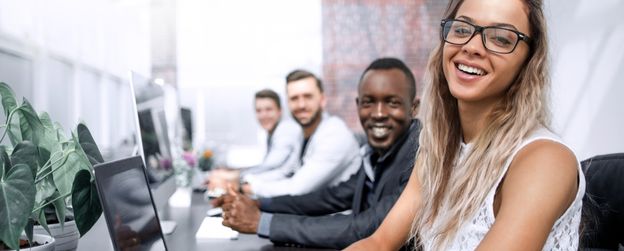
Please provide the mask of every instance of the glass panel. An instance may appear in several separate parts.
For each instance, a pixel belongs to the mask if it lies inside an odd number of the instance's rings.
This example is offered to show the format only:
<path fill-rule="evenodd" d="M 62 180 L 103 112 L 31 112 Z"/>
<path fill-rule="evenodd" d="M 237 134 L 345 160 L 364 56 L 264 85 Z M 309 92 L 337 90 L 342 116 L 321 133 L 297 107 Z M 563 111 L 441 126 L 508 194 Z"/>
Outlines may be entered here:
<path fill-rule="evenodd" d="M 32 85 L 32 62 L 29 60 L 19 56 L 0 50 L 0 82 L 5 82 L 12 88 L 15 93 L 18 104 L 22 103 L 22 97 L 26 97 L 31 103 L 33 102 Z M 6 119 L 4 112 L 0 112 L 0 120 L 3 125 L 5 123 Z M 9 141 L 7 136 L 2 143 L 3 144 L 8 143 Z M 0 132 L 4 132 L 4 130 L 0 130 Z"/>
<path fill-rule="evenodd" d="M 15 93 L 19 103 L 21 103 L 22 97 L 26 97 L 31 103 L 33 98 L 32 89 L 32 62 L 28 59 L 16 55 L 0 50 L 0 82 L 5 82 L 12 88 Z"/>
<path fill-rule="evenodd" d="M 103 142 L 103 128 L 102 124 L 103 118 L 102 108 L 103 106 L 101 97 L 102 95 L 100 85 L 100 75 L 96 72 L 91 70 L 81 69 L 77 73 L 77 82 L 79 93 L 79 113 L 78 115 L 80 120 L 85 122 L 89 128 L 96 142 Z"/>
<path fill-rule="evenodd" d="M 65 132 L 68 132 L 76 122 L 73 118 L 74 109 L 72 109 L 74 93 L 73 88 L 73 78 L 72 80 L 73 72 L 72 65 L 57 59 L 49 58 L 44 61 L 44 74 L 42 81 L 45 86 L 45 92 L 42 96 L 42 100 L 44 100 L 42 107 L 36 109 L 40 112 L 44 111 L 48 112 L 52 120 L 60 123 L 63 127 Z"/>

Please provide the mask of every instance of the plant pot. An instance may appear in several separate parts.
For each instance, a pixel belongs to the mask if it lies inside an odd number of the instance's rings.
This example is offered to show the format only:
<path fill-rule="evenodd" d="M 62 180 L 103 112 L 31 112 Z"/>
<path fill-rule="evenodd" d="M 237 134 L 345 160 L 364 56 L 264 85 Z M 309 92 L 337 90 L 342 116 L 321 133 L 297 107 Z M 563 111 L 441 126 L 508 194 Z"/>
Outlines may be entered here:
<path fill-rule="evenodd" d="M 55 245 L 55 239 L 47 234 L 33 234 L 33 242 L 42 243 L 44 243 L 42 245 L 30 248 L 23 248 L 19 250 L 23 251 L 54 251 Z M 27 237 L 23 236 L 21 237 L 24 239 Z M 1 250 L 4 251 L 11 251 L 9 250 Z"/>
<path fill-rule="evenodd" d="M 78 229 L 74 220 L 70 221 L 66 221 L 62 229 L 60 223 L 52 224 L 48 225 L 50 231 L 55 240 L 55 247 L 54 251 L 73 251 L 77 249 L 78 243 L 80 236 Z M 34 226 L 34 233 L 39 234 L 48 235 L 45 229 L 39 225 Z"/>

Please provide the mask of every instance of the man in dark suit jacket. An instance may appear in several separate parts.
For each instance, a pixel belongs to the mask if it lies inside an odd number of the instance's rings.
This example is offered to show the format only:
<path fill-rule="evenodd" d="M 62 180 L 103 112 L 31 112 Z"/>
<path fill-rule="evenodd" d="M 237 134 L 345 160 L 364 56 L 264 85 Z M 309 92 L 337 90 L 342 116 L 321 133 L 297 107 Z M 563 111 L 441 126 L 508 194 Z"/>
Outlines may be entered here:
<path fill-rule="evenodd" d="M 214 201 L 213 205 L 223 207 L 223 224 L 244 233 L 257 233 L 262 237 L 269 237 L 273 242 L 282 244 L 334 248 L 343 248 L 356 241 L 372 234 L 381 223 L 395 202 L 408 181 L 414 162 L 420 129 L 419 121 L 411 118 L 415 103 L 415 80 L 410 70 L 400 60 L 392 58 L 382 58 L 373 62 L 363 73 L 358 88 L 358 96 L 356 100 L 360 121 L 367 136 L 368 144 L 362 148 L 363 162 L 359 171 L 348 180 L 337 185 L 304 195 L 262 198 L 256 202 L 230 189 L 227 195 Z M 346 210 L 351 210 L 351 214 L 341 214 Z"/>

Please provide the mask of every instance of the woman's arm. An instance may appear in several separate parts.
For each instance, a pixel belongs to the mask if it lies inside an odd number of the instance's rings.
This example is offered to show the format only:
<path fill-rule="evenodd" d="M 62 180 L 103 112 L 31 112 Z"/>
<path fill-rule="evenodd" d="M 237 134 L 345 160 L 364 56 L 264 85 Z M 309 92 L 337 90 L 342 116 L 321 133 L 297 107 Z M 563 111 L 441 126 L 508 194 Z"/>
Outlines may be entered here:
<path fill-rule="evenodd" d="M 499 203 L 495 203 L 494 208 L 496 219 L 492 227 L 476 250 L 542 250 L 549 234 L 556 220 L 564 213 L 574 200 L 578 189 L 578 161 L 572 152 L 562 144 L 547 140 L 539 140 L 524 147 L 515 157 L 498 192 Z"/>
<path fill-rule="evenodd" d="M 420 205 L 420 183 L 416 173 L 416 168 L 414 168 L 407 184 L 404 190 L 398 200 L 395 204 L 378 229 L 372 235 L 349 246 L 346 250 L 397 250 L 405 244 L 409 237 L 412 222 Z"/>

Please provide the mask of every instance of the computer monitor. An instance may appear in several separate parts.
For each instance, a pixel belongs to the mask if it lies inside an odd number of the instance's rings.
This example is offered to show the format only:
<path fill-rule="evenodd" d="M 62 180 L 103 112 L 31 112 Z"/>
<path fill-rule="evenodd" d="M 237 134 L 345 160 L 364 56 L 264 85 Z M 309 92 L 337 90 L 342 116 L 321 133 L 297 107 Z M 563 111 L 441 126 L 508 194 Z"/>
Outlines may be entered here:
<path fill-rule="evenodd" d="M 141 155 L 144 165 L 145 163 L 145 157 L 142 142 L 141 130 L 140 125 L 137 106 L 135 86 L 137 86 L 144 82 L 144 79 L 134 72 L 130 71 L 129 74 L 129 84 L 132 102 L 131 101 L 132 107 L 132 112 L 134 120 L 135 130 L 134 137 L 135 135 L 136 148 L 133 153 L 133 155 Z M 135 114 L 138 116 L 134 116 Z"/>
<path fill-rule="evenodd" d="M 157 97 L 163 93 L 158 94 L 158 89 L 154 89 L 149 96 L 150 91 L 144 91 L 151 81 L 150 78 L 145 77 L 135 72 L 129 71 L 129 85 L 132 102 L 132 113 L 135 123 L 135 149 L 133 155 L 140 155 L 146 168 L 147 177 L 151 187 L 155 203 L 157 209 L 163 209 L 167 204 L 170 197 L 176 190 L 175 179 L 173 179 L 173 172 L 172 168 L 167 169 L 162 168 L 158 165 L 163 156 L 168 157 L 169 149 L 168 141 L 164 141 L 167 137 L 162 132 L 167 132 L 167 126 L 164 114 L 164 104 Z M 150 135 L 156 137 L 157 144 L 153 144 L 154 139 L 150 139 Z M 156 101 L 151 101 L 151 106 L 144 103 L 149 100 L 158 100 Z M 149 142 L 148 147 L 144 147 L 144 141 Z M 147 166 L 151 163 L 152 166 Z"/>
<path fill-rule="evenodd" d="M 137 145 L 135 154 L 141 155 L 148 172 L 148 176 L 152 183 L 157 182 L 172 174 L 171 165 L 172 154 L 168 131 L 167 119 L 165 113 L 165 107 L 164 94 L 161 88 L 151 83 L 151 79 L 143 76 L 135 72 L 130 72 L 130 85 L 133 108 L 135 114 L 135 139 Z"/>
<path fill-rule="evenodd" d="M 94 165 L 95 177 L 98 193 L 113 244 L 115 250 L 131 250 L 148 251 L 167 250 L 156 208 L 142 160 L 139 155 L 116 161 Z"/>
<path fill-rule="evenodd" d="M 170 161 L 172 156 L 171 149 L 171 144 L 169 134 L 169 128 L 165 112 L 163 98 L 159 97 L 154 99 L 140 103 L 137 103 L 137 115 L 139 118 L 139 124 L 143 146 L 143 151 L 148 167 L 159 169 L 169 169 L 169 166 L 161 160 Z M 155 152 L 146 150 L 146 143 L 157 144 L 159 151 Z M 158 163 L 150 163 L 150 156 L 161 161 Z"/>
<path fill-rule="evenodd" d="M 160 147 L 159 138 L 156 132 L 156 128 L 152 114 L 152 110 L 145 110 L 141 111 L 138 111 L 139 128 L 141 137 L 141 143 L 143 150 L 143 156 L 157 156 L 161 155 L 161 151 Z"/>
<path fill-rule="evenodd" d="M 182 138 L 184 150 L 188 150 L 192 149 L 193 143 L 193 132 L 192 117 L 192 113 L 190 109 L 188 108 L 183 107 L 180 109 L 181 115 L 180 113 L 181 117 L 183 128 Z"/>

